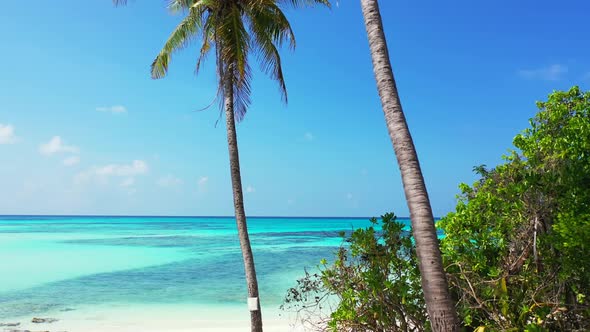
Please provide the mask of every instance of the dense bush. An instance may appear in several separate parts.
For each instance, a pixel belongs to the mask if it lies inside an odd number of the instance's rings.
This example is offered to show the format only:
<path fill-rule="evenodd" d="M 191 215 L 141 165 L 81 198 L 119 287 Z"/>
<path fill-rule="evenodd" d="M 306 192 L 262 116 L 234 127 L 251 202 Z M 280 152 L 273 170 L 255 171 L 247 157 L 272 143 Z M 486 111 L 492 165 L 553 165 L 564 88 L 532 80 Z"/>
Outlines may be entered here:
<path fill-rule="evenodd" d="M 457 210 L 443 218 L 439 224 L 446 234 L 441 246 L 452 288 L 458 299 L 458 304 L 464 324 L 471 327 L 483 326 L 495 330 L 586 330 L 590 328 L 588 303 L 590 270 L 590 93 L 583 93 L 575 86 L 570 91 L 553 92 L 547 101 L 537 103 L 540 111 L 530 122 L 531 127 L 515 137 L 514 144 L 517 149 L 507 156 L 504 163 L 490 170 L 478 166 L 481 179 L 471 186 L 462 184 Z"/>
<path fill-rule="evenodd" d="M 530 122 L 531 126 L 514 138 L 515 150 L 505 157 L 503 163 L 492 169 L 481 166 L 474 168 L 481 178 L 472 185 L 461 184 L 456 209 L 440 220 L 438 225 L 444 232 L 441 248 L 449 282 L 465 330 L 492 331 L 590 331 L 590 95 L 575 87 L 568 91 L 556 91 L 546 101 L 537 103 L 540 111 Z M 331 313 L 318 327 L 336 331 L 429 331 L 420 284 L 413 243 L 392 215 L 384 215 L 381 229 L 373 227 L 354 231 L 337 253 L 335 262 L 329 266 L 325 261 L 317 274 L 307 274 L 287 296 L 286 305 L 300 310 Z"/>

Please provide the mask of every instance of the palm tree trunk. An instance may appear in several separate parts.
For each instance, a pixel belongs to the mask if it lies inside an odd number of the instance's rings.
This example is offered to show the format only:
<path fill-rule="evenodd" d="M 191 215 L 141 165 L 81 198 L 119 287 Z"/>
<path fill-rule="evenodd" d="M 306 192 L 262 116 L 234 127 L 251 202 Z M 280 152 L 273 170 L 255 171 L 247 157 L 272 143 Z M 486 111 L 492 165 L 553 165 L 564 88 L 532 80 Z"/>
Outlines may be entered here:
<path fill-rule="evenodd" d="M 421 282 L 427 308 L 433 331 L 458 331 L 458 321 L 456 311 L 448 290 L 448 286 L 444 270 L 431 207 L 416 151 L 403 112 L 391 66 L 379 8 L 377 0 L 361 0 L 361 5 L 370 46 L 374 72 L 387 126 L 393 145 L 401 173 L 406 198 L 410 213 L 413 235 L 415 239 L 421 277 Z"/>
<path fill-rule="evenodd" d="M 262 332 L 262 317 L 259 302 L 259 296 L 257 279 L 252 251 L 249 238 L 243 200 L 243 195 L 239 159 L 239 155 L 234 114 L 233 85 L 229 74 L 225 80 L 224 97 L 228 144 L 232 185 L 236 220 L 240 245 L 243 257 L 248 293 L 251 318 L 251 332 Z"/>

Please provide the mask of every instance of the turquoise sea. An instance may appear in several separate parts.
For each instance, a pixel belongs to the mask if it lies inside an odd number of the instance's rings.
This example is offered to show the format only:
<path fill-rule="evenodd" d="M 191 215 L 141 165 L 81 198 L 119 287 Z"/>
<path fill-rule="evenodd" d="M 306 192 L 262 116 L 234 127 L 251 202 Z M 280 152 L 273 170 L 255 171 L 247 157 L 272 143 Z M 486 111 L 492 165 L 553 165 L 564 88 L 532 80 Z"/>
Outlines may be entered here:
<path fill-rule="evenodd" d="M 148 217 L 0 216 L 0 321 L 7 318 L 40 315 L 50 312 L 67 311 L 89 306 L 150 304 L 159 305 L 178 304 L 205 305 L 210 307 L 244 305 L 246 296 L 242 262 L 234 219 L 222 217 Z M 329 258 L 341 242 L 339 232 L 370 225 L 368 218 L 264 218 L 248 218 L 250 237 L 254 252 L 263 308 L 278 308 L 287 290 L 303 272 L 305 267 L 313 269 L 322 258 Z"/>

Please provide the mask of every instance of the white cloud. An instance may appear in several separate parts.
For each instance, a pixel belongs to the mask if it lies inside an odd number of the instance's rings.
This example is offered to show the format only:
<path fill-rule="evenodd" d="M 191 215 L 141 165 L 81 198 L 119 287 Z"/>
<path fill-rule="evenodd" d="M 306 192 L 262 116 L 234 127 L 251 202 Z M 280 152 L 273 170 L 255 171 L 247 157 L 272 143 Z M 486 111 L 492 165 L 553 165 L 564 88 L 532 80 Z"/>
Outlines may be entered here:
<path fill-rule="evenodd" d="M 73 166 L 79 163 L 80 162 L 80 158 L 77 156 L 71 156 L 73 157 L 69 157 L 63 160 L 63 164 L 66 166 Z"/>
<path fill-rule="evenodd" d="M 127 111 L 126 107 L 125 107 L 121 105 L 113 105 L 115 106 L 103 107 L 98 107 L 97 106 L 96 111 L 101 112 L 105 112 L 115 114 L 119 114 L 126 113 Z"/>
<path fill-rule="evenodd" d="M 561 79 L 568 71 L 568 67 L 560 64 L 554 64 L 549 66 L 535 69 L 519 70 L 519 75 L 526 79 L 532 79 L 550 81 L 556 81 Z"/>
<path fill-rule="evenodd" d="M 158 179 L 156 183 L 158 186 L 165 187 L 175 187 L 180 185 L 184 182 L 181 179 L 176 177 L 172 175 L 167 175 Z"/>
<path fill-rule="evenodd" d="M 14 132 L 14 128 L 12 125 L 8 125 L 0 124 L 0 144 L 14 144 L 16 141 L 16 137 Z"/>
<path fill-rule="evenodd" d="M 206 176 L 201 176 L 198 181 L 198 190 L 201 192 L 206 192 L 207 190 L 207 184 L 209 180 L 210 179 Z"/>
<path fill-rule="evenodd" d="M 304 139 L 304 140 L 308 141 L 312 141 L 315 137 L 314 136 L 311 132 L 306 132 L 303 137 Z"/>
<path fill-rule="evenodd" d="M 127 177 L 129 178 L 125 178 L 122 182 L 121 180 L 120 184 L 119 184 L 121 188 L 123 188 L 126 193 L 130 195 L 134 195 L 137 191 L 138 190 L 134 187 L 135 183 L 135 178 L 131 177 Z"/>
<path fill-rule="evenodd" d="M 41 154 L 49 156 L 58 153 L 79 153 L 79 148 L 75 146 L 70 146 L 65 144 L 62 140 L 60 136 L 54 136 L 49 142 L 40 144 L 39 151 Z"/>
<path fill-rule="evenodd" d="M 123 180 L 120 184 L 121 187 L 123 187 L 127 188 L 133 186 L 135 183 L 135 179 L 132 177 L 131 177 Z"/>
<path fill-rule="evenodd" d="M 207 176 L 201 176 L 198 181 L 198 184 L 200 187 L 206 185 L 209 179 Z"/>
<path fill-rule="evenodd" d="M 148 167 L 147 163 L 141 160 L 134 160 L 130 165 L 112 164 L 100 167 L 95 168 L 95 174 L 102 176 L 131 176 L 140 175 L 144 174 L 148 172 Z"/>
<path fill-rule="evenodd" d="M 347 193 L 346 195 L 346 199 L 347 199 L 350 205 L 350 207 L 354 208 L 358 208 L 359 206 L 359 198 L 351 193 Z"/>
<path fill-rule="evenodd" d="M 104 183 L 108 182 L 108 179 L 112 177 L 125 177 L 130 178 L 148 173 L 149 168 L 146 162 L 141 160 L 135 160 L 130 164 L 111 164 L 103 166 L 95 166 L 76 175 L 75 180 L 76 183 L 82 183 L 94 180 L 100 183 Z M 128 178 L 121 183 L 122 184 L 130 181 Z"/>
<path fill-rule="evenodd" d="M 248 185 L 246 189 L 246 192 L 249 193 L 253 193 L 257 190 L 255 188 L 250 185 Z"/>

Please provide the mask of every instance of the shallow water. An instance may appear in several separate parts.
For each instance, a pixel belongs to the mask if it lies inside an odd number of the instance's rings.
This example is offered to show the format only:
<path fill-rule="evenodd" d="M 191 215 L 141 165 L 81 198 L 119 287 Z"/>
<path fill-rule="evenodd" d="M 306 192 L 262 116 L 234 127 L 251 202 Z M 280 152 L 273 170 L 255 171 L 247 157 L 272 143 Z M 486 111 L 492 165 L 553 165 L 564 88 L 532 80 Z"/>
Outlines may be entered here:
<path fill-rule="evenodd" d="M 0 319 L 33 315 L 92 306 L 139 304 L 175 304 L 221 306 L 233 306 L 245 303 L 246 289 L 234 218 L 136 217 L 0 217 Z M 305 267 L 314 268 L 322 258 L 329 258 L 341 241 L 339 232 L 370 225 L 368 219 L 282 218 L 250 218 L 248 222 L 251 242 L 253 247 L 263 307 L 275 308 L 280 305 L 287 289 L 294 284 L 296 278 L 302 275 Z"/>

